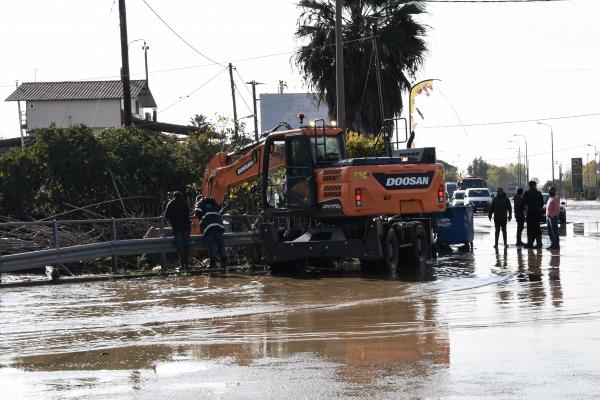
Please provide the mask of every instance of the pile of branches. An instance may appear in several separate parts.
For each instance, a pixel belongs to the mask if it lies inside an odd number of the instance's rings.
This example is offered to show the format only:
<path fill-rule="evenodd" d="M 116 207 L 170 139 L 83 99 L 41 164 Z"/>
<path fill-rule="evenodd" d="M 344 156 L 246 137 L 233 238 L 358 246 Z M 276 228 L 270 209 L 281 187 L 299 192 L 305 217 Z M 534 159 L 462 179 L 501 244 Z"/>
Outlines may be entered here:
<path fill-rule="evenodd" d="M 52 225 L 34 225 L 4 226 L 0 225 L 0 254 L 4 255 L 41 250 L 54 247 L 54 234 Z M 59 226 L 59 245 L 62 247 L 99 242 L 106 234 L 105 230 L 97 226 L 75 226 L 68 225 L 64 226 Z M 0 223 L 5 222 L 19 222 L 10 218 L 0 217 Z"/>

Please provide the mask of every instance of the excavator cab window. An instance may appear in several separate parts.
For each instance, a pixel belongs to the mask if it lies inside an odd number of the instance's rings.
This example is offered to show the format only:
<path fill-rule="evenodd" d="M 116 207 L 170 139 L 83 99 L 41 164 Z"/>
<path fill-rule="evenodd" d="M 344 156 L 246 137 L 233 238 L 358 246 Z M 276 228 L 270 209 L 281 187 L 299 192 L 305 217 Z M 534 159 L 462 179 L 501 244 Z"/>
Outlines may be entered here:
<path fill-rule="evenodd" d="M 268 168 L 266 192 L 266 201 L 269 208 L 287 208 L 286 193 L 286 157 L 285 140 L 278 140 L 273 142 L 269 148 Z"/>
<path fill-rule="evenodd" d="M 311 147 L 310 145 L 313 160 L 316 165 L 332 164 L 342 159 L 341 144 L 340 145 L 341 137 L 339 136 L 314 136 L 310 138 Z"/>
<path fill-rule="evenodd" d="M 286 197 L 289 208 L 313 208 L 315 205 L 315 183 L 313 177 L 313 163 L 310 143 L 306 136 L 301 135 L 291 136 L 286 138 Z"/>

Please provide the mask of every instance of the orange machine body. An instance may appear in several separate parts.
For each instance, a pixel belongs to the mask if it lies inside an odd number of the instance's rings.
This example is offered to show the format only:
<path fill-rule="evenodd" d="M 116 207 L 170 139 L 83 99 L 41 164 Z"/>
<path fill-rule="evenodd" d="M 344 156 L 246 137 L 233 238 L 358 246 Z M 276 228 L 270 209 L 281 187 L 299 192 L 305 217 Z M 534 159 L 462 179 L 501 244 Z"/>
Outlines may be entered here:
<path fill-rule="evenodd" d="M 370 158 L 363 163 L 346 159 L 342 144 L 340 159 L 327 165 L 313 165 L 315 211 L 331 211 L 340 216 L 347 217 L 414 215 L 436 213 L 445 209 L 445 188 L 444 169 L 442 163 L 416 163 L 407 159 L 386 157 Z M 285 154 L 274 153 L 266 162 L 264 141 L 239 150 L 234 154 L 218 153 L 207 164 L 202 185 L 202 195 L 212 197 L 219 203 L 224 202 L 228 189 L 258 178 L 265 171 L 263 163 L 268 162 L 268 171 L 287 165 Z M 282 141 L 291 136 L 322 137 L 338 137 L 343 133 L 337 128 L 316 129 L 307 127 L 270 133 L 268 137 L 275 141 Z M 368 159 L 355 159 L 355 161 Z"/>

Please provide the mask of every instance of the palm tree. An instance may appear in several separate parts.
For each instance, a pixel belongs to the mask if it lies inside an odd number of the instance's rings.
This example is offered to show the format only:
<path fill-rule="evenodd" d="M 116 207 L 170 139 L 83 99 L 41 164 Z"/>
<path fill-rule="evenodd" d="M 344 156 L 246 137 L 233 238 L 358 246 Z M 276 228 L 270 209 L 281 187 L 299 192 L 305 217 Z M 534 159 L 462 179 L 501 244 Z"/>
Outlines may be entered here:
<path fill-rule="evenodd" d="M 344 0 L 343 5 L 343 26 L 346 112 L 348 116 L 347 127 L 369 133 L 378 132 L 384 119 L 399 115 L 402 109 L 401 91 L 409 90 L 418 68 L 422 65 L 427 48 L 424 38 L 426 26 L 416 21 L 415 17 L 425 12 L 425 6 L 419 1 L 393 0 Z M 335 43 L 335 0 L 300 0 L 299 7 L 303 10 L 298 20 L 297 37 L 309 41 L 295 54 L 295 61 L 307 83 L 324 98 L 332 116 L 336 114 Z M 376 57 L 379 61 L 384 116 L 381 115 L 375 64 Z"/>
<path fill-rule="evenodd" d="M 194 117 L 190 118 L 190 122 L 193 126 L 197 127 L 200 132 L 210 131 L 214 130 L 212 125 L 207 119 L 205 115 L 201 114 L 195 114 Z"/>

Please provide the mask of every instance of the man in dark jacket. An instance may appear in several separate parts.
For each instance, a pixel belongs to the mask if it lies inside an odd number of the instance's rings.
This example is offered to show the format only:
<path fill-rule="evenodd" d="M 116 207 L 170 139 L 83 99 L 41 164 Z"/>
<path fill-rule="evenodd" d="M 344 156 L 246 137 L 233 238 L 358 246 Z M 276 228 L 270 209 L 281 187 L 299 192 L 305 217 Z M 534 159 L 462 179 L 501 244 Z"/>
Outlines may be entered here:
<path fill-rule="evenodd" d="M 528 182 L 529 188 L 524 194 L 523 198 L 523 202 L 526 214 L 527 230 L 527 244 L 525 247 L 532 248 L 535 240 L 537 243 L 536 248 L 542 248 L 542 237 L 540 223 L 543 216 L 543 207 L 544 203 L 543 196 L 536 188 L 537 184 L 535 181 Z"/>
<path fill-rule="evenodd" d="M 489 211 L 488 216 L 491 221 L 492 215 L 494 216 L 495 232 L 495 242 L 494 249 L 498 247 L 499 232 L 502 230 L 504 248 L 508 248 L 506 227 L 507 221 L 510 221 L 512 217 L 512 209 L 510 201 L 501 187 L 497 189 L 497 194 L 492 201 Z"/>
<path fill-rule="evenodd" d="M 180 268 L 189 270 L 188 257 L 189 259 L 190 237 L 191 226 L 190 219 L 190 211 L 189 207 L 185 201 L 181 192 L 175 191 L 172 199 L 167 205 L 164 216 L 171 224 L 175 240 L 175 245 L 178 251 L 179 255 Z"/>
<path fill-rule="evenodd" d="M 210 262 L 210 268 L 216 268 L 216 260 L 215 247 L 218 248 L 220 258 L 223 265 L 227 265 L 227 259 L 225 251 L 223 236 L 224 231 L 223 220 L 221 214 L 221 208 L 212 197 L 204 197 L 198 196 L 195 208 L 195 215 L 199 219 L 201 231 L 208 251 Z"/>
<path fill-rule="evenodd" d="M 517 225 L 516 246 L 523 246 L 524 244 L 522 241 L 522 232 L 524 228 L 525 220 L 525 211 L 523 201 L 523 194 L 524 192 L 522 188 L 518 188 L 517 192 L 513 199 L 514 207 L 514 214 Z"/>

